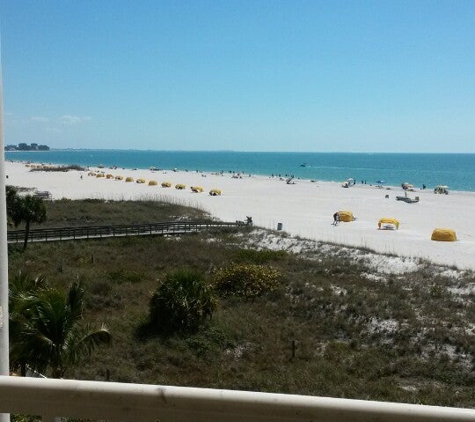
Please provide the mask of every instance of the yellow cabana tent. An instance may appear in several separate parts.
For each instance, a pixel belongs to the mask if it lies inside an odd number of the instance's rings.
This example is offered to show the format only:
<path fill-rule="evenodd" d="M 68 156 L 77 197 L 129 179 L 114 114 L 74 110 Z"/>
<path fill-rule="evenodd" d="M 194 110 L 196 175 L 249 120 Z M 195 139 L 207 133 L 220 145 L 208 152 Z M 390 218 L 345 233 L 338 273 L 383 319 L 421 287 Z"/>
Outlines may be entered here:
<path fill-rule="evenodd" d="M 339 219 L 339 221 L 348 222 L 354 221 L 355 219 L 351 211 L 338 211 Z"/>
<path fill-rule="evenodd" d="M 453 229 L 443 228 L 435 228 L 433 232 L 431 238 L 431 240 L 438 241 L 455 241 L 457 240 L 456 233 Z"/>
<path fill-rule="evenodd" d="M 104 173 L 97 173 L 96 176 L 96 178 L 101 178 L 105 177 Z"/>
<path fill-rule="evenodd" d="M 117 176 L 115 176 L 115 180 L 120 180 L 118 181 L 123 180 L 123 176 L 119 175 Z"/>
<path fill-rule="evenodd" d="M 399 227 L 399 222 L 397 219 L 393 218 L 381 218 L 378 223 L 378 228 L 381 229 L 398 229 Z"/>
<path fill-rule="evenodd" d="M 155 180 L 150 180 L 148 184 L 150 186 L 154 186 L 158 185 L 158 182 Z"/>
<path fill-rule="evenodd" d="M 111 174 L 107 174 L 106 177 L 107 179 L 111 179 L 115 177 Z"/>
<path fill-rule="evenodd" d="M 130 177 L 126 177 L 125 182 L 133 182 L 134 180 L 134 178 L 129 176 Z"/>
<path fill-rule="evenodd" d="M 217 196 L 221 195 L 221 190 L 219 189 L 211 189 L 209 192 L 210 195 L 213 196 Z"/>
<path fill-rule="evenodd" d="M 167 188 L 171 187 L 172 185 L 172 183 L 170 182 L 162 182 L 161 185 L 162 187 Z"/>
<path fill-rule="evenodd" d="M 192 192 L 196 193 L 200 193 L 203 192 L 203 188 L 200 186 L 191 186 L 191 188 Z"/>
<path fill-rule="evenodd" d="M 186 185 L 182 184 L 176 184 L 175 187 L 177 190 L 182 190 L 186 188 Z"/>
<path fill-rule="evenodd" d="M 136 181 L 136 183 L 141 184 L 145 183 L 147 181 L 143 178 L 138 178 Z"/>

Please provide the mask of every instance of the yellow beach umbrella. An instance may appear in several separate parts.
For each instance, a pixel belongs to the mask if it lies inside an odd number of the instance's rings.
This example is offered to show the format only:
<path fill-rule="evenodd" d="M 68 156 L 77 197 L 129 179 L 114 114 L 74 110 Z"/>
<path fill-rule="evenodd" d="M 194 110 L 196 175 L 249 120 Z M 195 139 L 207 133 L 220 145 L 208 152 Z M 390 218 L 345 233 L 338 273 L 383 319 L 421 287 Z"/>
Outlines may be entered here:
<path fill-rule="evenodd" d="M 170 182 L 162 182 L 161 186 L 165 188 L 168 188 L 172 186 L 172 183 Z"/>
<path fill-rule="evenodd" d="M 192 192 L 196 193 L 200 193 L 203 192 L 203 188 L 200 186 L 191 186 L 191 188 Z"/>
<path fill-rule="evenodd" d="M 220 196 L 222 192 L 221 191 L 220 189 L 211 189 L 209 192 L 210 195 L 213 196 Z"/>
<path fill-rule="evenodd" d="M 158 185 L 158 182 L 155 180 L 150 180 L 148 184 L 150 186 L 154 186 Z"/>
<path fill-rule="evenodd" d="M 456 241 L 457 239 L 456 233 L 453 229 L 443 228 L 435 228 L 433 232 L 431 238 L 431 240 L 438 241 Z"/>
<path fill-rule="evenodd" d="M 338 211 L 339 219 L 341 221 L 346 222 L 350 222 L 355 220 L 355 219 L 352 212 L 350 211 Z"/>
<path fill-rule="evenodd" d="M 398 220 L 394 218 L 390 218 L 384 217 L 385 218 L 381 218 L 378 223 L 378 228 L 381 229 L 398 229 L 399 227 L 399 222 Z"/>
<path fill-rule="evenodd" d="M 130 177 L 126 177 L 125 182 L 133 182 L 134 180 L 134 178 L 129 176 Z"/>

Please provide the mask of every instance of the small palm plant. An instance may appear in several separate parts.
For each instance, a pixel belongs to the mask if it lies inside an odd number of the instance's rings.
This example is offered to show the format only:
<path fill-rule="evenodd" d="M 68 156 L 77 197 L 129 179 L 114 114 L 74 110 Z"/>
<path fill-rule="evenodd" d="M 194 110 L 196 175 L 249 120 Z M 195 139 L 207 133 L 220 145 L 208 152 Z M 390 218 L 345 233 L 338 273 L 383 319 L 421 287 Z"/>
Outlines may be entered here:
<path fill-rule="evenodd" d="M 82 325 L 84 302 L 84 290 L 79 282 L 74 282 L 66 294 L 48 287 L 31 290 L 28 294 L 16 294 L 12 299 L 15 303 L 10 318 L 10 323 L 13 328 L 11 354 L 12 362 L 16 362 L 21 365 L 25 363 L 38 372 L 45 372 L 49 368 L 52 379 L 63 377 L 67 369 L 90 355 L 99 345 L 111 343 L 111 336 L 106 327 L 102 326 L 98 329 L 93 329 L 88 325 Z"/>
<path fill-rule="evenodd" d="M 39 291 L 45 288 L 45 279 L 40 276 L 34 278 L 24 273 L 20 272 L 9 281 L 9 329 L 10 343 L 12 347 L 10 352 L 13 365 L 12 369 L 15 371 L 19 369 L 21 376 L 26 376 L 27 358 L 24 353 L 20 352 L 22 348 L 20 338 L 25 325 L 30 316 L 31 310 L 34 306 L 35 298 Z"/>
<path fill-rule="evenodd" d="M 204 323 L 206 319 L 211 318 L 217 306 L 217 301 L 214 290 L 211 284 L 207 282 L 202 274 L 195 271 L 187 270 L 177 270 L 166 275 L 164 280 L 153 295 L 150 301 L 149 311 L 150 323 L 153 328 L 157 331 L 169 333 L 179 331 L 195 331 Z"/>

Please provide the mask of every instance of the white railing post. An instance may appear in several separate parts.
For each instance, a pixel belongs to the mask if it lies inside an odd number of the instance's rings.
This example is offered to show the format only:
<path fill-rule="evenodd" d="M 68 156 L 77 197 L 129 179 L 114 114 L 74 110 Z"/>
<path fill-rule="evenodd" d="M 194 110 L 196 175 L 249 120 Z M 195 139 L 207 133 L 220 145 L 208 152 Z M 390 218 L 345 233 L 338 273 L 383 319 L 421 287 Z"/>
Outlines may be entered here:
<path fill-rule="evenodd" d="M 5 179 L 6 181 L 5 168 L 3 126 L 3 81 L 2 74 L 1 45 L 0 47 L 0 148 L 1 152 L 0 167 L 0 375 L 9 375 L 9 324 L 8 301 L 8 254 L 7 231 L 7 225 Z M 6 422 L 10 421 L 9 414 L 0 414 L 0 422 Z"/>

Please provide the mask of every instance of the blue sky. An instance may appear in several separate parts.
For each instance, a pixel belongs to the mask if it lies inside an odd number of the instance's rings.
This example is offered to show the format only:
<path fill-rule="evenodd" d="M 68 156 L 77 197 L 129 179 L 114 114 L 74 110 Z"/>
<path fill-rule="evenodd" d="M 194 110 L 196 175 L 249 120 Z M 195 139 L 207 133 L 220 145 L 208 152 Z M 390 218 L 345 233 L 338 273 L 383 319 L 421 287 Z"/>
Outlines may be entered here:
<path fill-rule="evenodd" d="M 173 150 L 412 152 L 475 152 L 475 1 L 407 1 L 229 0 L 135 0 L 89 0 L 0 0 L 4 106 L 4 143 L 35 142 L 57 148 L 124 148 Z"/>

